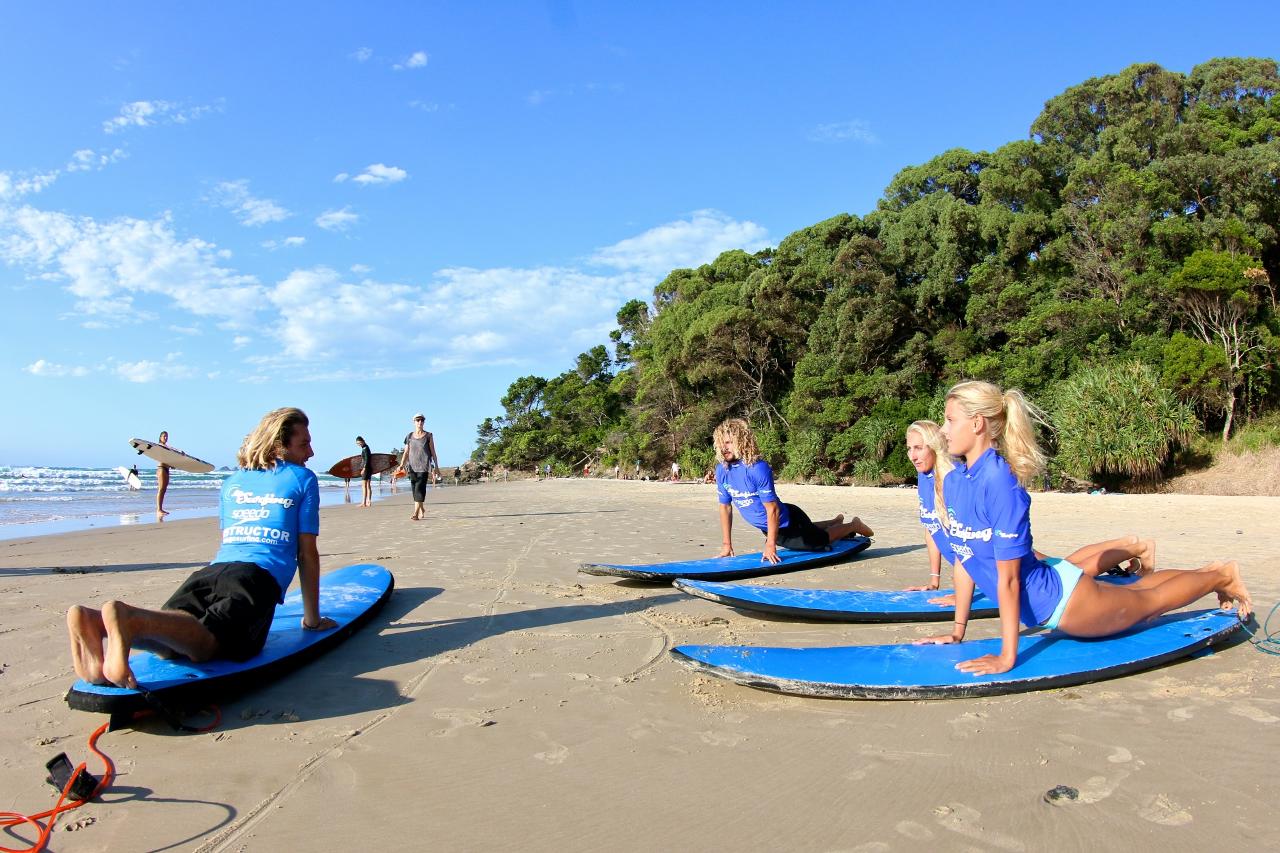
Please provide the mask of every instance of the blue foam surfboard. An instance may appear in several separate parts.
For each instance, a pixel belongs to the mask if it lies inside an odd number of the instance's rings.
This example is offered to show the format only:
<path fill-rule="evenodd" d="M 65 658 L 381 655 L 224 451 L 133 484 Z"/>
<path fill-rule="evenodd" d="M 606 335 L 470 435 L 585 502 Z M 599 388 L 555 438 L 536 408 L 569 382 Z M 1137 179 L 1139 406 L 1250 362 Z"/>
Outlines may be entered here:
<path fill-rule="evenodd" d="M 919 699 L 985 696 L 1070 686 L 1124 675 L 1180 658 L 1227 638 L 1242 626 L 1235 613 L 1216 609 L 1169 614 L 1123 634 L 1101 639 L 1076 639 L 1056 631 L 1021 637 L 1016 667 L 1004 674 L 974 676 L 954 669 L 957 663 L 1000 651 L 1000 638 L 969 641 L 956 645 L 887 645 L 799 648 L 702 645 L 677 646 L 670 653 L 688 668 L 744 685 L 787 694 L 832 698 Z"/>
<path fill-rule="evenodd" d="M 825 590 L 757 586 L 680 578 L 673 584 L 686 593 L 739 609 L 807 619 L 844 622 L 887 622 L 942 621 L 954 618 L 954 606 L 930 604 L 928 599 L 949 594 L 954 590 L 902 591 Z M 970 619 L 997 617 L 998 605 L 975 589 L 970 611 Z M 1136 576 L 1102 575 L 1100 581 L 1123 584 L 1136 580 Z"/>
<path fill-rule="evenodd" d="M 133 652 L 129 663 L 140 686 L 159 700 L 179 705 L 195 699 L 224 696 L 270 679 L 296 667 L 341 642 L 370 618 L 390 596 L 395 582 L 388 569 L 376 564 L 359 564 L 338 569 L 320 576 L 319 606 L 321 614 L 334 620 L 339 626 L 328 631 L 309 631 L 300 627 L 303 610 L 300 591 L 294 590 L 276 609 L 265 646 L 259 654 L 246 661 L 215 660 L 197 664 L 185 659 L 166 660 L 147 652 Z M 77 679 L 65 698 L 72 709 L 114 714 L 127 714 L 146 709 L 149 705 L 141 690 L 91 684 Z"/>
<path fill-rule="evenodd" d="M 862 536 L 851 536 L 832 544 L 827 551 L 803 551 L 777 549 L 782 562 L 776 565 L 764 562 L 759 552 L 728 557 L 642 565 L 594 564 L 581 564 L 579 571 L 586 574 L 640 580 L 670 582 L 678 578 L 701 579 L 737 579 L 807 569 L 848 560 L 870 546 L 870 540 Z"/>

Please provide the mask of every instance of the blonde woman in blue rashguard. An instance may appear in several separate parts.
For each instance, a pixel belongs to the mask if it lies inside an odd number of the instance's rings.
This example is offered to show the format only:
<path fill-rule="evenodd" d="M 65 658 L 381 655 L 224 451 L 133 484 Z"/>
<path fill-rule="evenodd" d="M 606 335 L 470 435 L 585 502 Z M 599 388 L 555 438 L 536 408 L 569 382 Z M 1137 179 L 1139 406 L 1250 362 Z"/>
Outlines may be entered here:
<path fill-rule="evenodd" d="M 1158 570 L 1125 587 L 1099 583 L 1065 560 L 1038 560 L 1032 547 L 1029 517 L 1030 499 L 1023 485 L 1041 475 L 1046 460 L 1034 436 L 1034 422 L 1042 416 L 1016 389 L 1005 393 L 992 383 L 972 381 L 954 386 L 947 394 L 943 430 L 949 454 L 961 460 L 942 484 L 950 541 L 963 571 L 958 573 L 955 620 L 952 633 L 918 640 L 918 644 L 960 643 L 964 638 L 975 584 L 1000 607 L 1001 653 L 960 662 L 955 668 L 976 675 L 1005 673 L 1017 664 L 1020 621 L 1030 627 L 1056 628 L 1073 637 L 1107 637 L 1214 593 L 1224 608 L 1234 607 L 1242 621 L 1252 612 L 1251 599 L 1235 562 L 1213 562 L 1197 570 Z"/>

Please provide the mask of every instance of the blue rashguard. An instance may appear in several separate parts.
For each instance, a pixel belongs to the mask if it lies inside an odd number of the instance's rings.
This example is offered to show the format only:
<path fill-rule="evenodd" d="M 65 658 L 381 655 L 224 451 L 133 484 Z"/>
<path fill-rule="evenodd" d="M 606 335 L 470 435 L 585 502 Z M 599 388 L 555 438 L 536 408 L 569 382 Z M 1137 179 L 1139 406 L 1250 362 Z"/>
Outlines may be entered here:
<path fill-rule="evenodd" d="M 935 510 L 935 477 L 933 472 L 919 473 L 917 485 L 920 521 L 926 532 L 932 539 L 939 551 L 944 562 L 952 563 L 955 559 L 944 521 Z"/>
<path fill-rule="evenodd" d="M 1020 620 L 1029 627 L 1039 626 L 1048 620 L 1063 597 L 1063 585 L 1059 574 L 1036 558 L 1033 552 L 1029 515 L 1030 499 L 1003 458 L 993 449 L 988 449 L 970 467 L 961 462 L 943 481 L 951 550 L 982 592 L 993 600 L 998 600 L 996 560 L 1020 559 Z"/>
<path fill-rule="evenodd" d="M 761 459 L 748 466 L 738 459 L 727 465 L 723 462 L 717 463 L 716 480 L 719 503 L 723 505 L 732 503 L 736 505 L 744 520 L 763 532 L 767 532 L 767 514 L 763 502 L 777 502 L 780 511 L 779 529 L 788 528 L 790 521 L 787 506 L 779 500 L 775 491 L 772 471 L 768 463 Z"/>
<path fill-rule="evenodd" d="M 305 467 L 281 461 L 273 468 L 265 470 L 241 469 L 226 479 L 222 486 L 220 515 L 222 542 L 213 563 L 242 562 L 255 564 L 270 573 L 279 585 L 281 602 L 297 570 L 298 534 L 319 534 L 319 497 L 317 476 Z"/>

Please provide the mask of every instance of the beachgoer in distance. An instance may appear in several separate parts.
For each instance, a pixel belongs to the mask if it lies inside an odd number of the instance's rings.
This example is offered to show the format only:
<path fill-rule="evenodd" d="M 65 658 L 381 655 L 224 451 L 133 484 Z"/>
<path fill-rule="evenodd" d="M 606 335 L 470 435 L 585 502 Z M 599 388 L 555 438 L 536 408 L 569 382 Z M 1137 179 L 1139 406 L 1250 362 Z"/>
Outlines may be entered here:
<path fill-rule="evenodd" d="M 962 460 L 945 478 L 943 487 L 951 546 L 963 569 L 958 578 L 954 627 L 951 634 L 925 638 L 916 643 L 949 644 L 963 642 L 975 585 L 1000 606 L 1001 652 L 957 663 L 956 669 L 976 675 L 1004 673 L 1016 666 L 1020 623 L 1059 630 L 1071 636 L 1093 638 L 1109 636 L 1186 605 L 1213 591 L 1224 608 L 1234 607 L 1242 620 L 1248 618 L 1253 606 L 1236 563 L 1216 561 L 1195 570 L 1157 570 L 1126 586 L 1100 583 L 1064 559 L 1038 559 L 1033 550 L 1029 518 L 1030 498 L 1023 485 L 1040 476 L 1046 461 L 1034 434 L 1034 422 L 1044 417 L 1018 390 L 1003 391 L 989 382 L 971 381 L 956 385 L 947 393 L 943 430 L 949 454 Z"/>
<path fill-rule="evenodd" d="M 425 518 L 425 502 L 426 490 L 430 480 L 430 474 L 433 466 L 438 469 L 439 464 L 432 434 L 424 429 L 425 417 L 421 412 L 414 416 L 414 430 L 405 436 L 404 449 L 399 469 L 407 471 L 412 487 L 413 498 L 415 506 L 411 520 L 421 520 Z"/>
<path fill-rule="evenodd" d="M 156 513 L 157 521 L 162 521 L 164 517 L 169 514 L 163 507 L 164 500 L 170 480 L 170 466 L 158 462 L 156 470 L 157 487 L 156 500 Z M 158 438 L 158 444 L 167 445 L 168 439 L 168 431 L 161 431 Z"/>
<path fill-rule="evenodd" d="M 550 480 L 551 474 L 551 463 L 546 463 L 544 467 L 545 478 Z"/>
<path fill-rule="evenodd" d="M 641 460 L 637 459 L 635 462 L 635 479 L 639 481 L 641 474 Z"/>
<path fill-rule="evenodd" d="M 318 481 L 304 463 L 313 455 L 307 416 L 295 407 L 270 411 L 244 440 L 237 457 L 239 469 L 224 481 L 221 492 L 221 546 L 210 565 L 193 573 L 158 611 L 110 600 L 99 610 L 76 604 L 66 613 L 75 674 L 86 682 L 134 688 L 138 687 L 128 661 L 132 648 L 150 650 L 164 657 L 182 656 L 199 663 L 215 658 L 247 660 L 263 648 L 275 609 L 296 573 L 299 577 L 303 607 L 302 628 L 327 631 L 337 624 L 319 613 Z"/>
<path fill-rule="evenodd" d="M 671 465 L 671 473 L 670 480 L 674 482 L 679 480 L 680 470 L 679 462 L 673 461 Z"/>
<path fill-rule="evenodd" d="M 732 504 L 736 504 L 745 521 L 765 533 L 766 541 L 762 556 L 764 561 L 774 564 L 781 563 L 776 547 L 808 551 L 824 550 L 832 543 L 852 533 L 871 536 L 873 531 L 857 517 L 846 522 L 841 514 L 827 521 L 813 522 L 797 505 L 781 503 L 775 492 L 772 468 L 761 457 L 751 428 L 744 419 L 729 419 L 714 430 L 714 443 L 721 461 L 715 468 L 723 543 L 719 557 L 733 556 L 732 535 Z"/>
<path fill-rule="evenodd" d="M 370 448 L 361 436 L 357 436 L 355 440 L 360 449 L 361 461 L 362 501 L 361 507 L 371 507 L 372 501 L 372 478 L 373 474 L 371 457 L 372 453 Z"/>
<path fill-rule="evenodd" d="M 944 478 L 956 465 L 947 451 L 940 427 L 932 421 L 922 420 L 911 423 L 906 432 L 907 455 L 917 471 L 917 489 L 920 521 L 926 532 L 925 540 L 929 553 L 930 573 L 929 584 L 907 587 L 905 591 L 939 590 L 943 562 L 952 563 L 955 558 L 947 532 L 945 514 L 939 515 L 934 508 L 942 503 L 939 495 Z M 1095 577 L 1128 562 L 1132 572 L 1139 575 L 1147 574 L 1155 569 L 1155 546 L 1153 540 L 1131 535 L 1085 546 L 1070 554 L 1066 559 L 1087 574 Z M 929 599 L 932 604 L 951 606 L 956 602 L 952 593 Z M 1035 552 L 1038 559 L 1045 559 L 1045 555 Z"/>

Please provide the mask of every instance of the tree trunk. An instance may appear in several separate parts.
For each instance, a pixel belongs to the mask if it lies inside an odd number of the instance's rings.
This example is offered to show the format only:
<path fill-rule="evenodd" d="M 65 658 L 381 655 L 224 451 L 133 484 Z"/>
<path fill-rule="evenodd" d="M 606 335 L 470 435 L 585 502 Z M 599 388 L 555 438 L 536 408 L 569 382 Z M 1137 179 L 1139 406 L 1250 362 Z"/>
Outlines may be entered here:
<path fill-rule="evenodd" d="M 1222 442 L 1225 446 L 1230 436 L 1233 420 L 1234 411 L 1236 402 L 1234 389 L 1233 388 L 1228 400 L 1225 413 L 1225 420 L 1222 435 Z"/>

